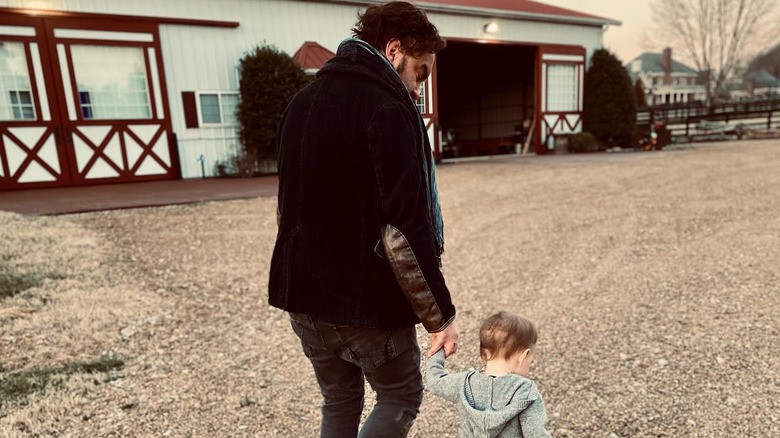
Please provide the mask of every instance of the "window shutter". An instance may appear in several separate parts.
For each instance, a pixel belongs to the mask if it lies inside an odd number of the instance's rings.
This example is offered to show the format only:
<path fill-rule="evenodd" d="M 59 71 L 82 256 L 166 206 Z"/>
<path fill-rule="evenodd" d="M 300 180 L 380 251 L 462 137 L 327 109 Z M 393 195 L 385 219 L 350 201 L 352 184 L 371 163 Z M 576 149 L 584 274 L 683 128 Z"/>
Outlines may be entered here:
<path fill-rule="evenodd" d="M 198 120 L 196 102 L 196 93 L 191 91 L 182 92 L 182 99 L 185 122 L 186 128 L 198 128 L 199 125 Z"/>

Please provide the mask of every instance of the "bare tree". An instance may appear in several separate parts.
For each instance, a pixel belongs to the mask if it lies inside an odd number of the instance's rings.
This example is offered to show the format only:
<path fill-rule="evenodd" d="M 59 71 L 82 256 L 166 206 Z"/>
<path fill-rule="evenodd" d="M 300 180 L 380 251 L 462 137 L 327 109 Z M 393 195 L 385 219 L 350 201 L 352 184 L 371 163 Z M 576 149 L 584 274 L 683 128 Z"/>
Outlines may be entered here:
<path fill-rule="evenodd" d="M 748 54 L 745 50 L 759 42 L 770 46 L 777 34 L 777 20 L 774 16 L 777 0 L 652 0 L 654 23 L 657 30 L 656 37 L 685 54 L 703 76 L 705 80 L 707 91 L 707 102 L 711 103 L 718 98 L 728 80 L 734 75 L 736 69 Z"/>

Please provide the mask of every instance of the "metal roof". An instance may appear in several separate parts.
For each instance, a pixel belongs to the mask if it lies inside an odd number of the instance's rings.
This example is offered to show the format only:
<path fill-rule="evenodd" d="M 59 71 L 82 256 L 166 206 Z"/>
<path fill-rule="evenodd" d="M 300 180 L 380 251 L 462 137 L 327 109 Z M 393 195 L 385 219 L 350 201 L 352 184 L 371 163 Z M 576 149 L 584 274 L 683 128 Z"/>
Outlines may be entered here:
<path fill-rule="evenodd" d="M 427 10 L 441 10 L 449 12 L 462 12 L 477 15 L 489 15 L 494 16 L 497 11 L 510 18 L 519 18 L 536 21 L 561 22 L 575 24 L 595 25 L 599 26 L 606 25 L 621 25 L 620 21 L 584 13 L 577 11 L 530 0 L 420 0 L 415 3 Z"/>
<path fill-rule="evenodd" d="M 606 25 L 621 25 L 620 21 L 588 14 L 543 3 L 529 0 L 410 0 L 416 5 L 426 11 L 449 13 L 464 15 L 516 19 L 545 22 L 593 26 L 600 27 Z M 386 3 L 387 0 L 323 0 L 327 2 L 361 5 Z"/>
<path fill-rule="evenodd" d="M 638 60 L 640 62 L 639 71 L 647 73 L 654 72 L 664 72 L 663 63 L 663 53 L 655 53 L 647 52 L 638 56 L 631 61 L 624 65 L 633 73 L 633 67 Z M 673 59 L 672 60 L 671 73 L 684 73 L 697 74 L 696 70 Z"/>
<path fill-rule="evenodd" d="M 336 54 L 325 48 L 316 42 L 306 41 L 295 53 L 292 58 L 295 63 L 305 70 L 310 69 L 321 69 L 327 61 L 336 56 Z"/>
<path fill-rule="evenodd" d="M 761 71 L 746 74 L 743 82 L 753 82 L 753 85 L 758 88 L 771 87 L 780 87 L 780 79 L 763 70 L 759 70 Z"/>

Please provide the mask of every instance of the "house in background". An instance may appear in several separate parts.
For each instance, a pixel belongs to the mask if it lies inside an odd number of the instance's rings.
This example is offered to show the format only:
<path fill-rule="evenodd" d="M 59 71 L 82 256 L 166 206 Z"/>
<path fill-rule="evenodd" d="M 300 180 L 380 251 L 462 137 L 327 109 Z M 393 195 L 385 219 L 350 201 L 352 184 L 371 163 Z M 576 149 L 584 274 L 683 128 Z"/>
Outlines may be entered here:
<path fill-rule="evenodd" d="M 358 11 L 380 0 L 0 0 L 0 190 L 198 177 L 213 175 L 215 165 L 240 151 L 235 110 L 238 100 L 239 59 L 259 44 L 271 44 L 294 57 L 308 74 L 320 68 L 354 26 Z M 556 137 L 581 131 L 585 71 L 592 52 L 601 47 L 604 28 L 620 22 L 528 0 L 425 0 L 417 2 L 448 41 L 448 48 L 440 53 L 430 78 L 422 86 L 419 107 L 436 153 L 441 153 L 441 132 L 455 132 L 463 155 L 493 153 L 520 125 L 533 126 L 532 151 L 542 154 L 554 149 Z"/>
<path fill-rule="evenodd" d="M 640 83 L 645 95 L 645 101 L 649 106 L 672 104 L 689 103 L 706 100 L 706 88 L 699 73 L 692 68 L 672 59 L 672 48 L 665 48 L 662 53 L 643 53 L 625 65 L 634 84 Z"/>
<path fill-rule="evenodd" d="M 743 100 L 780 97 L 780 79 L 761 69 L 760 71 L 747 73 L 740 84 L 729 91 L 730 97 L 735 100 Z"/>

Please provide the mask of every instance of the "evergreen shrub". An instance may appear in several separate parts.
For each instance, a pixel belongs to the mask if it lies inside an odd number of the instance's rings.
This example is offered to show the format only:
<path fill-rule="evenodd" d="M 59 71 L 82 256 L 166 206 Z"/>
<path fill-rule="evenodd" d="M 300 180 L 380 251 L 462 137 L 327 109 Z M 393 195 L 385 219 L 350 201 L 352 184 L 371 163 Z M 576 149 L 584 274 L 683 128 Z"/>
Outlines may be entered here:
<path fill-rule="evenodd" d="M 584 99 L 583 130 L 589 132 L 603 144 L 607 147 L 621 146 L 626 147 L 630 145 L 635 127 L 637 109 L 633 83 L 620 60 L 607 50 L 598 48 L 593 54 L 590 68 L 587 73 L 585 81 Z"/>
<path fill-rule="evenodd" d="M 239 84 L 240 102 L 236 113 L 240 126 L 239 136 L 246 157 L 252 157 L 258 162 L 265 160 L 275 160 L 277 156 L 277 130 L 283 113 L 288 103 L 300 89 L 308 83 L 308 79 L 299 66 L 295 64 L 291 57 L 273 46 L 263 45 L 246 54 L 240 61 L 240 79 Z"/>

